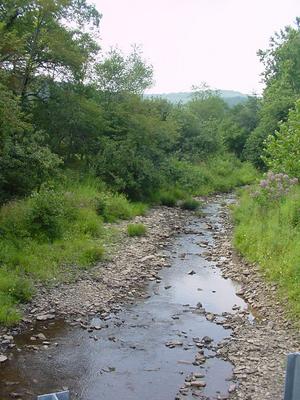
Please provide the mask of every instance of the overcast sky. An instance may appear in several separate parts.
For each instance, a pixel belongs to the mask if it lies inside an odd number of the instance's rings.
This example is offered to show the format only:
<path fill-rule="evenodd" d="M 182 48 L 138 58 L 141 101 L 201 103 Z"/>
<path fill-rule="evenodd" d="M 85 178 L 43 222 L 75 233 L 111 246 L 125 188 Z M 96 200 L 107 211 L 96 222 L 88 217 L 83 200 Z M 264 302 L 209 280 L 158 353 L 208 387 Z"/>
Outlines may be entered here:
<path fill-rule="evenodd" d="M 270 37 L 274 32 L 295 21 L 296 16 L 300 16 L 300 0 L 94 0 L 98 9 L 103 15 L 101 23 L 101 45 L 104 50 L 116 45 L 125 52 L 129 52 L 132 44 L 141 44 L 145 58 L 154 66 L 155 83 L 150 92 L 158 93 L 190 90 L 191 86 L 206 82 L 213 88 L 238 90 L 245 93 L 260 92 L 262 87 L 259 75 L 262 69 L 256 53 L 259 48 L 267 48 Z"/>

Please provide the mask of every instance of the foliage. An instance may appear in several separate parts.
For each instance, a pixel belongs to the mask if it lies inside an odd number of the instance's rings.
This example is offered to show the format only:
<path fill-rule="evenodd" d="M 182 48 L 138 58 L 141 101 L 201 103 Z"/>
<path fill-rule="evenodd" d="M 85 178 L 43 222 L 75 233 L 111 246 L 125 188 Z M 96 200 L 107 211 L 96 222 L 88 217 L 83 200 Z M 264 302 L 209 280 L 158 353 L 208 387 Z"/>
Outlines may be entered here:
<path fill-rule="evenodd" d="M 244 159 L 244 151 L 247 140 L 253 130 L 257 127 L 259 119 L 258 118 L 260 103 L 259 99 L 255 96 L 248 96 L 247 101 L 237 105 L 231 109 L 222 123 L 221 130 L 221 135 L 226 148 L 231 152 L 233 152 L 238 158 Z"/>
<path fill-rule="evenodd" d="M 1 55 L 1 68 L 5 73 L 11 89 L 21 97 L 23 102 L 30 100 L 31 96 L 41 96 L 45 89 L 47 78 L 63 80 L 80 79 L 84 77 L 87 62 L 97 53 L 98 47 L 94 41 L 91 34 L 82 30 L 83 24 L 97 27 L 101 16 L 94 7 L 87 4 L 85 0 L 80 1 L 74 0 L 27 0 L 19 1 L 9 0 L 4 3 L 2 2 L 0 9 L 1 31 L 0 51 Z"/>
<path fill-rule="evenodd" d="M 94 83 L 99 90 L 104 92 L 109 95 L 117 93 L 128 92 L 138 94 L 142 94 L 146 89 L 152 85 L 153 74 L 153 70 L 152 66 L 147 64 L 142 58 L 141 51 L 137 46 L 134 46 L 131 53 L 126 58 L 119 49 L 113 49 L 109 52 L 107 57 L 100 63 L 96 64 L 95 69 Z"/>
<path fill-rule="evenodd" d="M 296 187 L 278 201 L 273 201 L 261 204 L 261 202 L 251 196 L 249 192 L 245 191 L 244 192 L 238 206 L 234 209 L 234 215 L 236 224 L 234 241 L 237 248 L 248 260 L 258 263 L 267 278 L 278 284 L 279 288 L 279 292 L 283 300 L 287 305 L 287 310 L 294 316 L 299 318 L 300 314 L 300 269 L 299 271 L 300 259 L 299 243 L 300 237 L 300 188 Z"/>
<path fill-rule="evenodd" d="M 16 306 L 19 302 L 29 300 L 33 292 L 32 283 L 38 281 L 57 282 L 57 280 L 69 280 L 78 274 L 81 268 L 86 268 L 102 259 L 114 233 L 111 229 L 104 229 L 102 218 L 106 220 L 128 219 L 146 211 L 146 206 L 142 204 L 132 204 L 122 195 L 103 192 L 103 185 L 94 178 L 86 178 L 76 179 L 73 173 L 72 177 L 52 188 L 44 187 L 26 199 L 11 202 L 2 207 L 0 213 L 0 323 L 11 324 L 19 321 L 20 315 L 16 310 Z M 105 199 L 105 211 L 101 217 L 97 212 L 100 199 Z"/>
<path fill-rule="evenodd" d="M 146 233 L 146 226 L 140 223 L 138 224 L 130 224 L 127 226 L 127 230 L 128 234 L 130 237 L 139 236 L 144 236 Z"/>
<path fill-rule="evenodd" d="M 265 140 L 269 135 L 273 135 L 278 128 L 279 122 L 287 119 L 289 110 L 300 96 L 300 19 L 297 19 L 295 27 L 287 26 L 273 37 L 270 41 L 270 45 L 268 49 L 264 51 L 260 50 L 258 54 L 265 67 L 263 76 L 266 86 L 264 91 L 259 114 L 259 122 L 257 127 L 253 130 L 246 143 L 244 153 L 245 157 L 257 166 L 261 167 L 264 165 L 261 156 Z"/>
<path fill-rule="evenodd" d="M 271 135 L 267 138 L 264 158 L 263 158 L 268 167 L 277 172 L 282 172 L 300 178 L 300 99 L 296 103 L 295 108 L 289 112 L 288 120 L 284 123 L 280 123 L 279 130 L 273 136 Z"/>
<path fill-rule="evenodd" d="M 137 46 L 127 56 L 115 48 L 107 54 L 101 53 L 97 41 L 101 14 L 84 0 L 8 0 L 0 3 L 0 163 L 0 256 L 0 321 L 10 324 L 21 317 L 16 311 L 17 302 L 28 300 L 37 280 L 51 282 L 62 279 L 69 279 L 103 257 L 105 248 L 112 235 L 113 227 L 103 226 L 107 222 L 115 222 L 145 213 L 148 207 L 143 203 L 132 203 L 137 200 L 174 206 L 182 201 L 182 206 L 190 209 L 197 207 L 189 196 L 230 189 L 251 182 L 256 176 L 255 170 L 247 163 L 243 164 L 236 156 L 242 159 L 249 132 L 257 126 L 258 100 L 253 98 L 243 105 L 230 109 L 218 93 L 205 86 L 196 91 L 188 103 L 175 105 L 161 98 L 150 99 L 143 97 L 143 91 L 152 84 L 153 70 Z"/>
<path fill-rule="evenodd" d="M 98 214 L 102 217 L 105 222 L 115 222 L 119 220 L 124 220 L 129 219 L 135 216 L 140 214 L 144 214 L 146 210 L 146 206 L 142 203 L 138 203 L 132 204 L 128 200 L 124 195 L 120 194 L 115 194 L 106 192 L 97 197 L 96 202 L 96 210 Z"/>
<path fill-rule="evenodd" d="M 190 102 L 183 106 L 175 108 L 174 112 L 174 116 L 180 128 L 180 135 L 177 146 L 178 150 L 183 158 L 193 161 L 204 159 L 223 150 L 219 126 L 227 111 L 227 106 L 217 93 L 208 89 L 204 91 L 196 92 Z"/>
<path fill-rule="evenodd" d="M 14 96 L 12 92 L 3 85 L 0 84 L 0 194 L 0 202 L 8 199 L 14 196 L 28 194 L 32 190 L 57 173 L 57 169 L 60 164 L 60 160 L 57 155 L 53 154 L 45 143 L 45 138 L 42 132 L 36 131 L 30 123 L 26 119 L 25 115 L 21 110 L 18 97 Z"/>

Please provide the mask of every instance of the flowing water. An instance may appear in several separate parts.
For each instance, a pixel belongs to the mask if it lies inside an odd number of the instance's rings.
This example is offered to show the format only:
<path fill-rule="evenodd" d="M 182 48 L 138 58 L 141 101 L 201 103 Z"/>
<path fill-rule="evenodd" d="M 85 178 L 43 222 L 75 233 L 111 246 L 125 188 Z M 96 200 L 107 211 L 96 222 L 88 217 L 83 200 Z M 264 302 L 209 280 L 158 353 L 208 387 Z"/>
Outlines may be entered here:
<path fill-rule="evenodd" d="M 209 322 L 204 315 L 198 312 L 199 302 L 201 302 L 206 311 L 219 314 L 232 311 L 232 307 L 236 305 L 246 308 L 244 301 L 235 295 L 238 286 L 229 279 L 224 279 L 214 262 L 208 262 L 202 254 L 207 248 L 199 246 L 200 242 L 207 242 L 209 246 L 214 244 L 214 232 L 222 232 L 223 227 L 220 222 L 221 200 L 208 204 L 204 209 L 205 218 L 196 218 L 188 224 L 184 233 L 180 234 L 165 252 L 170 256 L 171 268 L 162 269 L 159 274 L 160 279 L 149 284 L 149 299 L 138 300 L 134 305 L 129 306 L 105 321 L 95 318 L 90 324 L 102 326 L 102 329 L 89 332 L 79 327 L 73 327 L 60 320 L 49 323 L 37 324 L 32 330 L 19 336 L 16 340 L 17 346 L 22 351 L 14 350 L 11 359 L 0 366 L 0 400 L 20 396 L 23 400 L 34 399 L 37 394 L 47 393 L 69 388 L 71 393 L 71 399 L 92 400 L 174 400 L 180 386 L 184 384 L 185 376 L 193 372 L 203 374 L 206 385 L 202 393 L 213 400 L 227 394 L 232 374 L 232 364 L 216 357 L 213 350 L 206 349 L 205 353 L 209 358 L 201 365 L 192 365 L 197 351 L 193 338 L 208 336 L 213 339 L 214 345 L 230 335 L 230 331 L 213 322 Z M 27 348 L 27 344 L 33 344 L 29 337 L 38 332 L 43 332 L 50 344 L 38 351 Z M 166 342 L 179 341 L 184 343 L 173 348 L 167 347 Z M 191 391 L 185 398 L 194 398 Z M 189 274 L 192 269 L 195 273 Z"/>

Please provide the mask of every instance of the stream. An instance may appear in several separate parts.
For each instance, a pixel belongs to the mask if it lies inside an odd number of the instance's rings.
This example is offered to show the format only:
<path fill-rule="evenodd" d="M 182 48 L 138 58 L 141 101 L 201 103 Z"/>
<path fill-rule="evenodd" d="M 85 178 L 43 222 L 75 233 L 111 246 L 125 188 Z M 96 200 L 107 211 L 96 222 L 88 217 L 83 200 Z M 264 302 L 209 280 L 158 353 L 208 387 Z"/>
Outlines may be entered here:
<path fill-rule="evenodd" d="M 92 400 L 171 400 L 184 398 L 189 399 L 199 398 L 216 399 L 227 398 L 233 367 L 229 362 L 216 357 L 216 347 L 218 342 L 230 337 L 231 330 L 224 327 L 217 320 L 209 321 L 206 313 L 218 314 L 220 321 L 223 313 L 234 313 L 236 308 L 247 309 L 243 300 L 235 294 L 239 287 L 236 283 L 223 277 L 215 262 L 207 261 L 205 253 L 215 242 L 215 233 L 222 233 L 223 228 L 220 222 L 220 214 L 222 210 L 222 199 L 205 205 L 203 209 L 204 217 L 194 217 L 187 225 L 184 232 L 177 236 L 170 247 L 163 250 L 170 260 L 171 267 L 162 269 L 154 280 L 148 284 L 148 299 L 137 299 L 135 304 L 124 308 L 104 320 L 96 317 L 90 320 L 91 329 L 71 326 L 62 320 L 38 323 L 30 330 L 15 338 L 16 348 L 12 350 L 10 360 L 0 366 L 0 399 L 20 398 L 25 400 L 34 399 L 40 394 L 69 389 L 71 394 L 71 399 Z M 192 373 L 205 382 L 206 387 L 178 392 L 184 385 L 186 377 Z M 201 348 L 205 357 L 199 362 L 195 362 L 195 356 Z M 31 340 L 32 336 L 41 332 L 45 337 L 35 342 Z"/>

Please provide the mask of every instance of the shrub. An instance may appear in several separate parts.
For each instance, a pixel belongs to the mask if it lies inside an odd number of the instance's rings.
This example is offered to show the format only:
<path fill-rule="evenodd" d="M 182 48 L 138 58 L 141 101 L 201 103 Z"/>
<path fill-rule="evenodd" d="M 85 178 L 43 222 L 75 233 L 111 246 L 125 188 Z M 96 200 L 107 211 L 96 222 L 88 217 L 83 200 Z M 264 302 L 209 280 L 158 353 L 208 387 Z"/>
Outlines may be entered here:
<path fill-rule="evenodd" d="M 161 205 L 163 205 L 169 207 L 175 207 L 177 204 L 177 200 L 173 193 L 169 192 L 164 192 L 160 194 L 160 201 Z"/>
<path fill-rule="evenodd" d="M 198 201 L 191 198 L 182 202 L 181 207 L 182 208 L 188 210 L 196 210 L 200 207 L 201 203 Z"/>
<path fill-rule="evenodd" d="M 86 235 L 96 238 L 101 236 L 103 232 L 103 223 L 101 217 L 97 215 L 97 214 L 93 209 L 87 208 L 81 208 L 78 213 L 78 217 L 75 226 L 74 226 L 70 228 Z"/>
<path fill-rule="evenodd" d="M 268 204 L 273 202 L 277 202 L 283 199 L 290 191 L 294 186 L 298 184 L 298 178 L 291 178 L 286 174 L 281 173 L 275 174 L 271 171 L 266 174 L 265 179 L 261 180 L 258 186 L 255 191 L 252 191 L 251 195 L 256 201 L 262 205 L 268 206 Z"/>
<path fill-rule="evenodd" d="M 18 239 L 23 238 L 30 236 L 30 233 L 28 227 L 28 207 L 25 201 L 15 201 L 7 204 L 2 207 L 0 211 L 0 238 L 5 238 L 15 242 L 17 237 Z"/>
<path fill-rule="evenodd" d="M 300 178 L 300 163 L 299 152 L 300 130 L 300 126 L 299 122 L 300 118 L 300 99 L 295 104 L 295 109 L 291 109 L 289 112 L 287 121 L 279 123 L 279 131 L 276 131 L 274 135 L 269 135 L 265 142 L 265 146 L 264 157 L 262 157 L 268 167 L 277 172 L 282 172 Z"/>
<path fill-rule="evenodd" d="M 62 237 L 64 226 L 70 219 L 74 219 L 75 215 L 75 210 L 67 196 L 60 192 L 57 192 L 52 189 L 45 188 L 37 192 L 33 193 L 29 201 L 28 220 L 28 224 L 29 230 L 32 236 L 41 240 L 48 239 L 52 241 Z"/>
<path fill-rule="evenodd" d="M 130 203 L 124 195 L 118 194 L 103 193 L 97 198 L 96 209 L 97 213 L 102 216 L 103 220 L 106 222 L 114 222 L 120 219 L 123 220 L 129 219 L 136 215 L 140 213 L 144 213 L 146 208 L 145 206 L 142 206 L 142 203 Z"/>
<path fill-rule="evenodd" d="M 138 236 L 142 236 L 146 234 L 146 228 L 143 224 L 139 223 L 137 224 L 129 224 L 127 227 L 128 235 L 131 237 Z"/>

